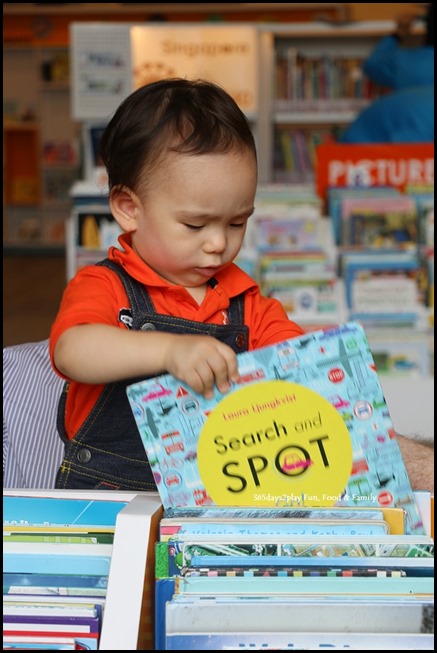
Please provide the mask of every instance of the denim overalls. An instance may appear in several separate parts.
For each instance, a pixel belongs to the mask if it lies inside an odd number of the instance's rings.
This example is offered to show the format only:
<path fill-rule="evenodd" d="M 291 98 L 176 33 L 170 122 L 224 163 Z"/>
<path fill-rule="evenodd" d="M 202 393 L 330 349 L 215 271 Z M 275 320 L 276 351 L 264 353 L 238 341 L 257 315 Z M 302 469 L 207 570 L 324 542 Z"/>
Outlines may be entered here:
<path fill-rule="evenodd" d="M 55 487 L 61 489 L 92 489 L 148 491 L 156 491 L 156 486 L 126 393 L 126 386 L 141 379 L 131 379 L 107 384 L 95 405 L 74 438 L 70 440 L 65 436 L 65 410 L 68 387 L 66 382 L 58 407 L 58 432 L 65 445 L 64 458 L 57 475 Z M 155 330 L 178 334 L 201 334 L 210 335 L 227 344 L 237 353 L 248 350 L 248 327 L 244 325 L 244 295 L 232 298 L 228 311 L 228 325 L 207 324 L 157 313 L 145 287 L 127 274 L 120 266 L 107 259 L 97 264 L 109 267 L 119 276 L 125 287 L 131 308 L 133 330 Z M 212 278 L 209 283 L 213 288 L 217 282 Z"/>

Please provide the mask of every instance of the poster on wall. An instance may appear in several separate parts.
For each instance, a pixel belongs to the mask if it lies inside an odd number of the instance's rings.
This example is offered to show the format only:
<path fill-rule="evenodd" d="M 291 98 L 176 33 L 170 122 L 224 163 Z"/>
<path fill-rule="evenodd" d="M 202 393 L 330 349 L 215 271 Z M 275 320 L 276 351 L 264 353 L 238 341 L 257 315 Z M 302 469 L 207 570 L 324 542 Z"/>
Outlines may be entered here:
<path fill-rule="evenodd" d="M 131 35 L 133 75 L 135 88 L 166 77 L 204 78 L 217 83 L 225 88 L 248 116 L 257 112 L 257 48 L 256 29 L 249 26 L 201 26 L 197 27 L 165 26 L 136 26 L 131 28 Z"/>
<path fill-rule="evenodd" d="M 70 26 L 72 99 L 72 118 L 78 120 L 107 120 L 121 102 L 133 90 L 133 80 L 129 26 L 117 24 L 74 23 Z"/>

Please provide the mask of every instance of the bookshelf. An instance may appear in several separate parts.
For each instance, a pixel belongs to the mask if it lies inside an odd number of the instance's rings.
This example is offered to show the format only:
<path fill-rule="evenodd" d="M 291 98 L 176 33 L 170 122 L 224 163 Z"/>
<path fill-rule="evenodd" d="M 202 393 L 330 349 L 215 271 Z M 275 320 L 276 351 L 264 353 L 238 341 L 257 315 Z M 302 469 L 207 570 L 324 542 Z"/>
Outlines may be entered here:
<path fill-rule="evenodd" d="M 161 515 L 161 502 L 158 493 L 140 493 L 101 491 L 91 492 L 85 491 L 4 489 L 3 496 L 46 497 L 69 499 L 104 499 L 129 502 L 127 506 L 121 510 L 117 517 L 105 605 L 105 610 L 99 644 L 99 650 L 153 650 L 153 636 L 152 597 L 154 578 L 154 545 L 158 535 L 158 526 Z"/>
<path fill-rule="evenodd" d="M 6 249 L 26 249 L 51 250 L 62 249 L 65 245 L 65 221 L 70 209 L 69 191 L 72 184 L 80 175 L 80 140 L 78 136 L 78 126 L 70 119 L 69 49 L 61 46 L 40 47 L 25 44 L 4 46 L 4 108 L 3 119 L 4 167 L 4 241 Z"/>
<path fill-rule="evenodd" d="M 73 23 L 71 30 L 73 113 L 79 120 L 100 120 L 114 109 L 125 96 L 138 85 L 166 75 L 207 76 L 222 84 L 237 100 L 251 122 L 258 147 L 260 182 L 312 183 L 314 179 L 315 149 L 319 143 L 333 140 L 363 108 L 384 90 L 373 85 L 362 72 L 361 64 L 381 37 L 394 32 L 396 22 L 389 20 L 360 21 L 356 23 L 316 21 L 309 22 L 283 23 L 241 23 L 206 25 L 201 28 L 195 23 L 180 24 L 169 22 L 162 24 Z M 84 93 L 81 79 L 80 52 L 100 51 L 117 53 L 118 70 L 114 69 L 114 75 L 120 77 L 120 56 L 124 66 L 133 72 L 131 87 L 115 93 L 101 94 Z M 205 48 L 204 39 L 218 49 L 213 61 Z M 417 36 L 422 28 L 418 24 L 414 29 Z M 225 50 L 232 54 L 223 56 Z"/>
<path fill-rule="evenodd" d="M 320 143 L 334 140 L 341 131 L 372 99 L 378 96 L 382 90 L 372 85 L 361 71 L 361 63 L 368 55 L 380 38 L 395 31 L 395 21 L 361 21 L 339 25 L 318 22 L 294 24 L 271 24 L 259 26 L 260 68 L 259 72 L 260 88 L 268 89 L 266 93 L 260 93 L 258 122 L 259 176 L 261 182 L 305 183 L 314 181 L 314 148 Z M 289 149 L 292 162 L 288 161 L 284 148 Z M 421 31 L 417 25 L 416 33 Z"/>
<path fill-rule="evenodd" d="M 251 26 L 255 30 L 254 45 L 250 55 L 249 76 L 238 74 L 238 80 L 249 79 L 255 69 L 255 79 L 251 87 L 257 95 L 257 106 L 249 106 L 247 113 L 253 127 L 259 154 L 259 179 L 261 183 L 278 182 L 312 182 L 314 177 L 314 148 L 318 142 L 333 138 L 378 91 L 369 87 L 360 75 L 359 64 L 380 37 L 393 31 L 395 22 L 388 20 L 347 23 L 344 16 L 318 16 L 317 10 L 341 7 L 337 5 L 310 5 L 316 19 L 312 22 L 266 22 L 242 23 L 233 18 L 232 23 L 213 25 L 221 31 Z M 68 191 L 74 182 L 81 177 L 79 147 L 82 139 L 71 95 L 78 83 L 73 74 L 70 81 L 69 59 L 73 58 L 74 38 L 64 43 L 57 34 L 54 20 L 54 36 L 37 41 L 8 35 L 4 47 L 4 240 L 6 248 L 64 248 L 65 224 L 71 205 Z M 152 29 L 156 35 L 163 29 L 176 29 L 178 35 L 201 29 L 198 23 L 165 22 L 166 24 L 127 22 L 130 17 L 127 13 L 121 22 L 71 23 L 92 31 L 97 45 L 100 33 L 110 35 L 109 40 L 103 36 L 102 52 L 111 46 L 120 49 L 132 27 Z M 292 100 L 283 88 L 299 75 L 302 98 Z M 330 97 L 328 78 L 334 76 L 341 88 L 335 97 Z M 112 107 L 105 98 L 103 111 L 105 118 Z M 300 59 L 296 69 L 290 72 L 292 57 Z M 292 164 L 284 160 L 284 148 L 288 149 Z M 7 14 L 16 11 L 17 5 L 8 5 Z M 125 95 L 131 90 L 126 83 Z M 307 96 L 311 85 L 314 91 Z M 101 119 L 101 115 L 91 117 Z"/>
<path fill-rule="evenodd" d="M 62 499 L 104 499 L 129 503 L 118 514 L 116 521 L 114 542 L 110 568 L 102 629 L 99 644 L 99 650 L 154 650 L 155 623 L 154 612 L 155 572 L 155 543 L 159 541 L 159 531 L 162 514 L 161 500 L 158 493 L 142 493 L 99 491 L 42 490 L 4 489 L 3 493 L 4 497 L 32 497 Z M 415 492 L 415 498 L 428 536 L 433 537 L 433 501 L 428 492 Z M 382 648 L 390 649 L 391 643 L 389 636 Z M 251 635 L 253 629 L 249 628 L 246 634 Z"/>

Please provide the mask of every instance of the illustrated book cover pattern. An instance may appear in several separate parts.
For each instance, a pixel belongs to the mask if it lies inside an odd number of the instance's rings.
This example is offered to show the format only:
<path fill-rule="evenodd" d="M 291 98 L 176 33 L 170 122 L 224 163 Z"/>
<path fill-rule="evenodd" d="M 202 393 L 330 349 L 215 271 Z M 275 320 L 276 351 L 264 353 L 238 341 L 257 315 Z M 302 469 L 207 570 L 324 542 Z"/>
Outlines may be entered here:
<path fill-rule="evenodd" d="M 164 508 L 213 504 L 259 506 L 343 506 L 402 507 L 406 512 L 406 533 L 425 533 L 364 329 L 355 321 L 316 331 L 260 349 L 238 355 L 240 382 L 223 395 L 216 389 L 212 400 L 196 394 L 184 383 L 167 374 L 130 385 L 126 393 L 154 474 Z"/>

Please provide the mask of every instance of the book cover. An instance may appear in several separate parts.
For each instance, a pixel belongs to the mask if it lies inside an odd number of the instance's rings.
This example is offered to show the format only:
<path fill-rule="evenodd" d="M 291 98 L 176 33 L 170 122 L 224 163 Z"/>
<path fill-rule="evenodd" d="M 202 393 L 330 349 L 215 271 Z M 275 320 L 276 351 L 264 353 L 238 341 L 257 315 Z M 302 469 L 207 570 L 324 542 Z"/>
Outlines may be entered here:
<path fill-rule="evenodd" d="M 37 640 L 42 637 L 56 640 L 67 637 L 75 639 L 75 644 L 85 648 L 85 650 L 98 650 L 98 646 L 101 623 L 99 618 L 84 618 L 76 617 L 69 619 L 63 619 L 59 617 L 52 617 L 50 621 L 44 617 L 36 618 L 15 617 L 5 616 L 3 619 L 3 637 L 18 637 L 20 638 L 31 637 Z"/>
<path fill-rule="evenodd" d="M 15 531 L 3 531 L 3 542 L 40 543 L 73 544 L 113 544 L 114 532 L 86 532 L 69 534 L 65 532 L 51 532 Z"/>
<path fill-rule="evenodd" d="M 327 196 L 327 212 L 332 220 L 334 238 L 337 245 L 341 245 L 342 221 L 342 204 L 345 199 L 365 198 L 374 197 L 394 197 L 399 198 L 401 192 L 396 188 L 387 186 L 383 187 L 352 187 L 331 187 L 327 189 L 326 198 Z"/>
<path fill-rule="evenodd" d="M 31 601 L 19 601 L 7 597 L 3 597 L 3 615 L 27 615 L 44 616 L 48 617 L 55 616 L 67 616 L 71 617 L 90 616 L 102 615 L 101 604 L 79 602 L 71 603 L 66 600 L 59 602 L 43 601 L 34 597 Z"/>
<path fill-rule="evenodd" d="M 320 241 L 319 215 L 293 215 L 274 207 L 271 216 L 261 214 L 257 215 L 257 228 L 258 232 L 257 247 L 259 251 L 281 251 L 288 250 L 292 251 L 297 250 L 318 250 L 322 249 L 322 245 Z"/>
<path fill-rule="evenodd" d="M 183 570 L 190 569 L 256 569 L 277 567 L 304 570 L 320 568 L 345 570 L 354 568 L 378 570 L 387 569 L 403 569 L 407 575 L 434 575 L 434 557 L 411 557 L 399 555 L 374 555 L 364 556 L 361 549 L 356 556 L 353 551 L 340 553 L 331 550 L 325 545 L 324 552 L 319 557 L 310 555 L 302 556 L 289 556 L 278 547 L 278 552 L 269 551 L 265 554 L 255 554 L 248 550 L 233 554 L 221 552 L 216 554 L 200 546 L 198 549 L 178 546 L 172 551 L 157 547 L 156 579 L 180 575 L 185 575 Z"/>
<path fill-rule="evenodd" d="M 15 636 L 3 636 L 3 650 L 25 650 L 29 649 L 50 650 L 82 650 L 82 647 L 76 645 L 75 639 L 71 637 L 49 637 Z"/>
<path fill-rule="evenodd" d="M 176 520 L 185 518 L 194 519 L 213 519 L 217 521 L 265 519 L 324 520 L 359 520 L 384 521 L 388 524 L 390 533 L 400 535 L 405 533 L 405 514 L 403 508 L 381 508 L 347 507 L 343 506 L 331 508 L 326 507 L 319 509 L 304 507 L 299 508 L 273 507 L 226 506 L 208 505 L 204 506 L 189 506 L 169 508 L 164 512 L 163 518 Z"/>
<path fill-rule="evenodd" d="M 349 632 L 341 634 L 315 634 L 311 632 L 286 634 L 264 633 L 257 632 L 252 634 L 245 633 L 225 634 L 215 632 L 211 634 L 168 634 L 165 639 L 165 650 L 240 650 L 244 649 L 259 650 L 319 650 L 334 649 L 363 650 L 434 650 L 434 636 L 430 634 L 404 634 L 388 633 L 366 634 Z"/>
<path fill-rule="evenodd" d="M 306 565 L 312 560 L 325 564 L 326 560 L 335 559 L 342 562 L 372 559 L 372 567 L 381 558 L 387 559 L 383 564 L 391 566 L 395 564 L 405 566 L 405 559 L 410 559 L 419 564 L 434 565 L 434 546 L 432 538 L 426 542 L 418 541 L 416 537 L 407 536 L 400 540 L 395 536 L 391 536 L 382 543 L 379 538 L 368 539 L 364 543 L 363 538 L 325 538 L 320 536 L 311 540 L 299 542 L 285 538 L 281 541 L 263 538 L 253 539 L 215 538 L 211 541 L 196 539 L 196 541 L 170 540 L 155 545 L 156 571 L 156 578 L 179 575 L 184 566 L 206 566 L 230 564 L 241 565 L 261 564 L 262 559 L 267 564 L 279 563 L 284 565 L 284 558 L 290 564 Z"/>
<path fill-rule="evenodd" d="M 63 636 L 89 635 L 98 638 L 101 626 L 101 616 L 43 616 L 15 615 L 3 614 L 3 633 L 7 635 L 27 634 L 38 633 L 44 636 L 48 636 L 53 633 L 57 633 Z"/>
<path fill-rule="evenodd" d="M 53 592 L 49 592 L 53 588 L 44 588 L 50 590 L 46 592 L 32 590 L 28 592 L 23 593 L 19 591 L 15 592 L 13 588 L 9 588 L 9 591 L 3 591 L 3 597 L 4 605 L 12 602 L 23 607 L 27 605 L 31 606 L 45 602 L 55 607 L 59 604 L 62 605 L 65 603 L 73 607 L 76 605 L 82 605 L 85 601 L 95 606 L 96 609 L 102 609 L 104 605 L 106 596 L 103 592 L 99 595 L 90 593 L 78 594 L 79 593 L 69 594 L 68 589 L 63 593 L 57 592 L 55 587 Z M 41 588 L 35 588 L 38 590 Z"/>
<path fill-rule="evenodd" d="M 3 586 L 4 590 L 9 592 L 11 588 L 15 588 L 15 591 L 21 593 L 25 591 L 35 593 L 37 588 L 44 588 L 48 591 L 55 593 L 62 593 L 74 588 L 82 590 L 106 590 L 108 582 L 108 572 L 101 574 L 94 572 L 90 574 L 68 573 L 68 568 L 64 568 L 58 575 L 52 571 L 39 573 L 29 573 L 21 569 L 11 572 L 3 571 Z"/>
<path fill-rule="evenodd" d="M 407 314 L 417 315 L 421 303 L 418 284 L 420 269 L 420 261 L 416 253 L 403 252 L 381 255 L 377 253 L 365 252 L 348 253 L 342 255 L 342 263 L 347 306 L 352 313 L 367 314 L 392 314 L 395 321 L 399 313 L 403 317 Z"/>
<path fill-rule="evenodd" d="M 397 197 L 365 197 L 345 198 L 342 203 L 342 231 L 341 244 L 346 245 L 358 245 L 365 248 L 394 248 L 404 246 L 414 247 L 418 243 L 417 214 L 414 200 L 404 194 Z"/>
<path fill-rule="evenodd" d="M 128 501 L 113 501 L 104 499 L 98 500 L 45 497 L 3 495 L 3 529 L 7 530 L 13 527 L 38 526 L 81 527 L 91 527 L 114 526 L 118 514 L 124 507 L 128 505 Z"/>
<path fill-rule="evenodd" d="M 17 553 L 9 552 L 3 554 L 3 569 L 5 573 L 48 574 L 55 576 L 70 573 L 71 576 L 80 575 L 108 576 L 111 559 L 111 555 L 89 555 L 57 554 Z"/>
<path fill-rule="evenodd" d="M 113 544 L 101 543 L 76 543 L 54 542 L 35 542 L 3 541 L 3 555 L 12 554 L 53 556 L 63 555 L 80 556 L 82 555 L 87 556 L 111 557 L 113 552 Z"/>
<path fill-rule="evenodd" d="M 223 595 L 246 596 L 258 595 L 265 596 L 273 594 L 286 595 L 288 600 L 290 594 L 311 595 L 317 594 L 326 595 L 360 595 L 364 596 L 399 595 L 404 596 L 413 595 L 420 596 L 427 595 L 431 597 L 434 595 L 434 577 L 416 577 L 410 576 L 391 578 L 393 577 L 346 577 L 342 578 L 334 577 L 281 577 L 277 576 L 265 577 L 204 577 L 200 576 L 194 577 L 176 576 L 175 581 L 175 594 L 215 596 Z"/>
<path fill-rule="evenodd" d="M 295 508 L 236 506 L 225 506 L 208 505 L 204 506 L 189 506 L 171 507 L 165 510 L 161 522 L 165 519 L 172 519 L 193 518 L 229 520 L 262 519 L 317 519 L 324 520 L 329 519 L 342 520 L 361 519 L 381 521 L 385 518 L 385 510 L 377 508 L 348 508 L 344 507 L 315 509 L 309 507 Z"/>
<path fill-rule="evenodd" d="M 157 578 L 155 582 L 154 601 L 154 638 L 155 650 L 165 650 L 165 644 L 166 626 L 165 622 L 166 610 L 166 604 L 173 598 L 175 590 L 175 579 L 168 577 Z"/>
<path fill-rule="evenodd" d="M 162 519 L 160 525 L 160 541 L 193 538 L 199 536 L 209 536 L 214 537 L 248 535 L 255 537 L 259 535 L 284 536 L 308 535 L 312 536 L 335 535 L 385 535 L 389 532 L 387 524 L 383 521 L 379 522 L 362 520 L 348 521 L 324 520 L 282 520 L 270 519 L 217 521 L 206 518 L 199 520 L 185 518 L 178 520 L 174 519 Z"/>
<path fill-rule="evenodd" d="M 361 575 L 366 576 L 382 576 L 386 575 L 399 576 L 434 576 L 434 560 L 429 558 L 419 561 L 410 558 L 370 557 L 356 559 L 351 556 L 342 556 L 318 559 L 313 557 L 288 559 L 284 556 L 258 556 L 255 560 L 248 557 L 239 560 L 237 556 L 221 557 L 211 556 L 202 561 L 202 556 L 192 556 L 192 567 L 181 567 L 179 575 L 183 576 L 192 575 L 254 575 L 263 576 L 275 575 L 316 576 L 320 575 L 335 576 Z"/>
<path fill-rule="evenodd" d="M 239 354 L 240 383 L 223 396 L 216 388 L 214 397 L 208 400 L 196 394 L 185 384 L 166 374 L 128 386 L 127 395 L 152 468 L 164 508 L 210 504 L 227 505 L 313 507 L 344 505 L 402 507 L 406 512 L 406 533 L 425 533 L 364 329 L 358 323 L 350 322 L 319 330 L 265 348 Z"/>
<path fill-rule="evenodd" d="M 166 621 L 167 633 L 198 633 L 209 634 L 215 632 L 219 623 L 221 633 L 245 632 L 250 636 L 253 630 L 257 632 L 284 633 L 302 632 L 323 633 L 357 632 L 373 634 L 378 633 L 402 633 L 407 634 L 433 632 L 434 607 L 431 600 L 392 602 L 388 597 L 381 597 L 380 601 L 361 600 L 359 605 L 342 597 L 337 600 L 325 601 L 319 597 L 291 597 L 286 601 L 273 597 L 258 600 L 245 598 L 235 601 L 225 599 L 182 600 L 178 597 L 168 602 L 166 608 Z M 255 630 L 252 624 L 257 624 Z"/>

